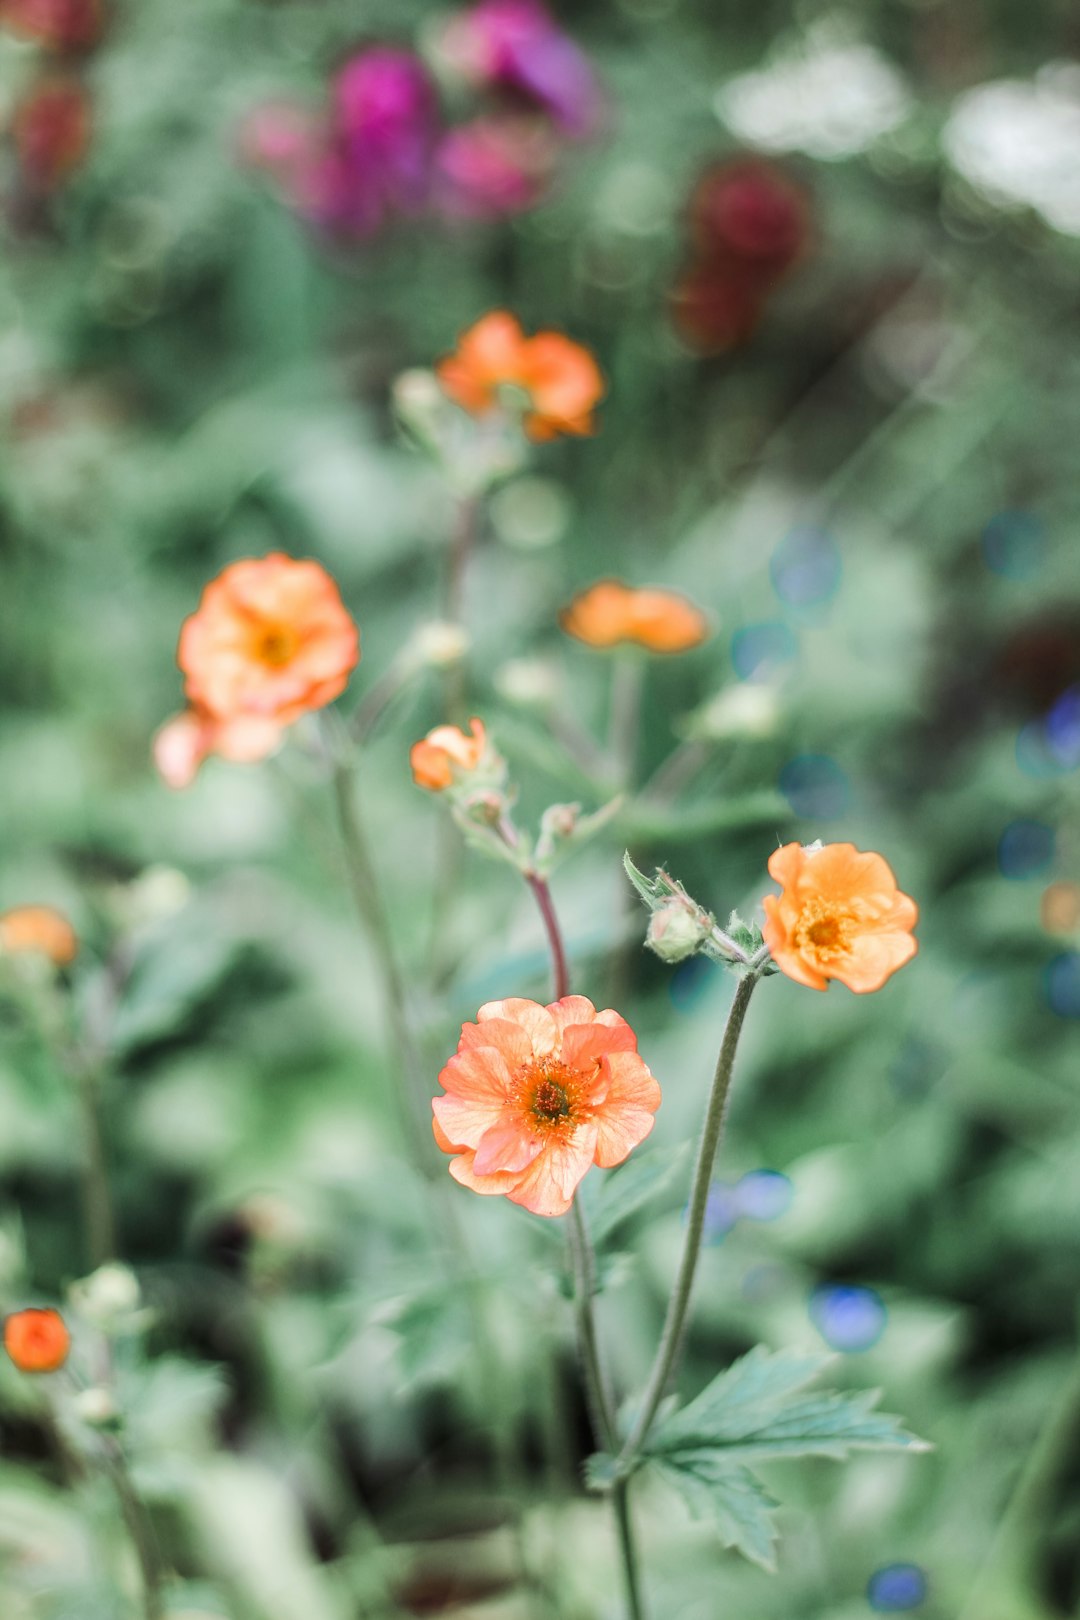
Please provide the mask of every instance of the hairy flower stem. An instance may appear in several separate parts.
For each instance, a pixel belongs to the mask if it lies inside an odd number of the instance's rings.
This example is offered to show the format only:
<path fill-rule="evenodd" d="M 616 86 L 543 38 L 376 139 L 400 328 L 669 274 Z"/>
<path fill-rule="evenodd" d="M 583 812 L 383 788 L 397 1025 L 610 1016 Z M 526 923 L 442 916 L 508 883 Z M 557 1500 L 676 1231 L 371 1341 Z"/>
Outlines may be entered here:
<path fill-rule="evenodd" d="M 716 1157 L 725 1125 L 736 1050 L 747 1009 L 760 973 L 752 970 L 739 980 L 725 1026 L 705 1118 L 691 1192 L 683 1249 L 657 1353 L 633 1428 L 617 1458 L 617 1474 L 626 1477 L 632 1471 L 680 1356 L 686 1319 L 700 1253 L 708 1196 Z"/>
<path fill-rule="evenodd" d="M 590 1419 L 596 1441 L 614 1454 L 618 1439 L 614 1403 L 601 1359 L 594 1307 L 596 1281 L 594 1257 L 580 1202 L 576 1197 L 570 1207 L 568 1228 L 574 1281 L 576 1334 Z M 612 1491 L 612 1504 L 627 1596 L 629 1620 L 646 1620 L 628 1499 L 628 1480 L 619 1480 Z M 523 870 L 523 875 L 536 898 L 547 933 L 551 954 L 556 1001 L 569 994 L 568 965 L 559 922 L 546 880 L 533 871 Z"/>

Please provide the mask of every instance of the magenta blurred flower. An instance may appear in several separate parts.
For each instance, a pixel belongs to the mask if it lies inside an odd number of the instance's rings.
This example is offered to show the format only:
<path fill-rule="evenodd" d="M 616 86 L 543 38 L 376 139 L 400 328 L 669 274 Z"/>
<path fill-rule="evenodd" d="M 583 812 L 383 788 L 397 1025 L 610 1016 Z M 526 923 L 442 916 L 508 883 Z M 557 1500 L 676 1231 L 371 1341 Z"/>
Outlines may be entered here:
<path fill-rule="evenodd" d="M 602 112 L 602 97 L 593 71 L 585 55 L 559 27 L 539 0 L 479 0 L 478 4 L 452 18 L 443 33 L 441 48 L 445 61 L 473 83 L 505 89 L 523 97 L 545 110 L 567 135 L 580 139 L 595 131 Z"/>
<path fill-rule="evenodd" d="M 374 46 L 348 59 L 334 82 L 332 120 L 335 142 L 356 177 L 361 190 L 373 189 L 390 209 L 412 213 L 423 206 L 429 193 L 432 158 L 438 126 L 438 107 L 433 85 L 420 59 L 408 51 L 390 47 Z"/>
<path fill-rule="evenodd" d="M 443 214 L 462 219 L 492 219 L 526 210 L 539 202 L 554 169 L 556 149 L 548 129 L 532 120 L 501 117 L 479 118 L 448 131 L 438 146 L 436 157 L 436 202 Z"/>
<path fill-rule="evenodd" d="M 310 162 L 321 145 L 322 133 L 317 117 L 299 104 L 283 100 L 264 104 L 253 109 L 242 121 L 237 138 L 237 148 L 241 161 L 250 167 L 262 170 L 281 180 L 286 180 Z"/>
<path fill-rule="evenodd" d="M 357 166 L 340 148 L 323 145 L 287 177 L 286 192 L 297 212 L 311 224 L 332 235 L 365 237 L 374 234 L 384 222 L 386 212 L 378 191 L 367 171 Z"/>

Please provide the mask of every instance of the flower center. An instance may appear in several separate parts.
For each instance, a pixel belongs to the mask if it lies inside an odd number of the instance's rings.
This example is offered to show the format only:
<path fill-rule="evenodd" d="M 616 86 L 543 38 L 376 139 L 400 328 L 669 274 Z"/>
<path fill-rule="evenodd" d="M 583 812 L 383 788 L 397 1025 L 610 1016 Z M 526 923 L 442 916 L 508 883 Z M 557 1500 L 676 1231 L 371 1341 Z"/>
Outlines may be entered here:
<path fill-rule="evenodd" d="M 297 650 L 297 635 L 289 627 L 281 625 L 269 625 L 260 632 L 255 643 L 255 656 L 259 661 L 274 667 L 280 667 L 288 663 L 294 657 Z"/>
<path fill-rule="evenodd" d="M 831 961 L 846 954 L 850 948 L 854 918 L 846 911 L 826 911 L 816 906 L 809 909 L 798 929 L 797 942 L 799 948 L 821 961 Z"/>
<path fill-rule="evenodd" d="M 515 1079 L 515 1094 L 520 1107 L 534 1127 L 548 1131 L 574 1128 L 583 1117 L 581 1092 L 583 1076 L 555 1057 L 548 1056 L 531 1060 L 523 1065 Z"/>

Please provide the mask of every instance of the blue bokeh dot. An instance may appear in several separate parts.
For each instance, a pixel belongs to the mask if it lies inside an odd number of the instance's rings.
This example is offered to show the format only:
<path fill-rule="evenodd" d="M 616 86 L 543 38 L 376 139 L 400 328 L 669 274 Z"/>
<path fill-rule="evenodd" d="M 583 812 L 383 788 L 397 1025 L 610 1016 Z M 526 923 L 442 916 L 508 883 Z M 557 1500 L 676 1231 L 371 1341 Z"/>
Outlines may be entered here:
<path fill-rule="evenodd" d="M 770 1221 L 777 1219 L 789 1210 L 794 1198 L 794 1188 L 789 1178 L 780 1172 L 768 1169 L 761 1169 L 747 1173 L 741 1178 L 735 1189 L 735 1195 L 740 1214 L 753 1220 Z"/>
<path fill-rule="evenodd" d="M 794 606 L 812 606 L 827 601 L 835 595 L 841 577 L 842 565 L 839 550 L 833 537 L 825 530 L 812 526 L 801 526 L 792 530 L 776 547 L 770 560 L 770 574 L 775 592 L 781 600 Z"/>
<path fill-rule="evenodd" d="M 780 772 L 779 787 L 796 816 L 815 821 L 837 819 L 846 813 L 853 801 L 850 782 L 842 767 L 833 759 L 820 755 L 802 755 L 788 762 Z"/>
<path fill-rule="evenodd" d="M 808 1307 L 811 1320 L 829 1347 L 838 1351 L 853 1353 L 869 1349 L 878 1342 L 884 1332 L 887 1321 L 887 1307 L 875 1290 L 859 1285 L 826 1284 L 814 1289 Z"/>
<path fill-rule="evenodd" d="M 1046 552 L 1046 532 L 1041 519 L 1034 513 L 1022 510 L 1007 510 L 999 513 L 988 522 L 982 533 L 982 549 L 987 566 L 994 572 L 1004 577 L 1016 580 L 1029 579 L 1039 572 Z"/>
<path fill-rule="evenodd" d="M 710 1187 L 707 1198 L 703 1231 L 703 1242 L 712 1245 L 719 1244 L 736 1225 L 741 1213 L 734 1186 L 727 1183 L 716 1181 Z M 688 1206 L 684 1213 L 684 1221 L 688 1213 Z"/>
<path fill-rule="evenodd" d="M 1047 1000 L 1051 1008 L 1057 1015 L 1067 1018 L 1080 1018 L 1080 952 L 1073 951 L 1060 954 L 1051 960 L 1045 971 L 1045 987 Z"/>
<path fill-rule="evenodd" d="M 1056 834 L 1054 828 L 1040 821 L 1028 819 L 1019 819 L 1006 826 L 999 842 L 998 857 L 1001 873 L 1008 879 L 1021 880 L 1042 874 L 1050 866 L 1054 858 Z"/>
<path fill-rule="evenodd" d="M 785 624 L 777 621 L 750 625 L 734 634 L 731 651 L 732 663 L 739 678 L 745 681 L 766 679 L 781 665 L 794 659 L 799 651 L 794 632 Z"/>
<path fill-rule="evenodd" d="M 1054 759 L 1064 768 L 1069 770 L 1080 764 L 1080 685 L 1069 688 L 1056 700 L 1046 717 L 1044 724 L 1044 732 L 1047 749 Z"/>
<path fill-rule="evenodd" d="M 867 1600 L 876 1612 L 891 1613 L 908 1611 L 921 1605 L 927 1596 L 928 1584 L 924 1571 L 917 1565 L 910 1563 L 897 1563 L 878 1569 L 870 1579 L 867 1588 Z"/>
<path fill-rule="evenodd" d="M 688 1009 L 701 1001 L 722 971 L 718 964 L 703 956 L 697 955 L 688 958 L 677 966 L 671 976 L 668 985 L 670 999 L 675 1008 L 681 1011 Z"/>

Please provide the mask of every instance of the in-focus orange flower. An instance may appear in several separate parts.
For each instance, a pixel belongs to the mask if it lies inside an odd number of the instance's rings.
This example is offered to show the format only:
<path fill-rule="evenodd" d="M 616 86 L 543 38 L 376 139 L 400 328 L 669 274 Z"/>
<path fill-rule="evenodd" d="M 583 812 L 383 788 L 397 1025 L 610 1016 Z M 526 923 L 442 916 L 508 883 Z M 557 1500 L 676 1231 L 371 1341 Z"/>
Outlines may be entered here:
<path fill-rule="evenodd" d="M 493 311 L 460 336 L 457 350 L 437 363 L 435 370 L 444 392 L 472 415 L 483 416 L 501 406 L 500 390 L 519 389 L 529 402 L 523 421 L 525 433 L 535 441 L 547 440 L 562 435 L 588 435 L 595 431 L 594 409 L 604 391 L 603 377 L 590 351 L 560 333 L 546 330 L 528 339 L 516 317 L 504 311 Z"/>
<path fill-rule="evenodd" d="M 284 729 L 274 720 L 246 716 L 220 721 L 203 710 L 191 707 L 174 716 L 156 733 L 153 744 L 153 758 L 160 776 L 168 787 L 178 790 L 188 787 L 194 780 L 203 762 L 211 755 L 217 755 L 227 760 L 240 763 L 253 763 L 268 757 L 281 745 Z"/>
<path fill-rule="evenodd" d="M 620 1015 L 609 1008 L 600 1012 L 583 996 L 568 996 L 548 1006 L 517 997 L 482 1005 L 477 1023 L 463 1025 L 458 1051 L 438 1076 L 446 1094 L 433 1099 L 434 1134 L 442 1151 L 457 1154 L 449 1166 L 452 1177 L 481 1194 L 500 1194 L 538 1215 L 557 1216 L 569 1209 L 577 1186 L 593 1164 L 606 1168 L 618 1164 L 650 1133 L 661 1098 L 660 1088 L 637 1051 L 635 1033 Z"/>
<path fill-rule="evenodd" d="M 892 869 L 879 853 L 858 851 L 850 842 L 806 847 L 792 842 L 774 853 L 768 863 L 769 874 L 783 887 L 780 896 L 765 896 L 763 938 L 779 968 L 789 977 L 812 988 L 826 990 L 831 978 L 860 993 L 879 989 L 890 975 L 912 958 L 919 947 L 911 932 L 918 919 L 918 908 L 911 898 L 899 891 Z"/>
<path fill-rule="evenodd" d="M 709 633 L 708 621 L 703 611 L 679 593 L 653 588 L 635 589 L 613 579 L 601 581 L 576 596 L 560 615 L 560 623 L 567 633 L 596 648 L 605 648 L 624 643 L 634 643 L 656 652 L 673 653 L 687 650 L 700 644 Z"/>
<path fill-rule="evenodd" d="M 471 736 L 452 724 L 440 726 L 430 731 L 424 739 L 415 743 L 410 750 L 410 763 L 414 780 L 418 786 L 431 791 L 441 791 L 451 786 L 455 778 L 455 769 L 467 772 L 475 770 L 480 763 L 487 745 L 486 729 L 480 718 L 474 717 L 469 722 Z"/>
<path fill-rule="evenodd" d="M 66 1361 L 70 1348 L 70 1336 L 61 1314 L 52 1308 L 27 1308 L 9 1315 L 5 1320 L 3 1332 L 4 1347 L 12 1361 L 19 1370 L 30 1373 L 49 1373 L 55 1371 Z"/>
<path fill-rule="evenodd" d="M 343 605 L 336 584 L 319 564 L 274 553 L 260 559 L 244 559 L 229 566 L 205 588 L 198 610 L 183 623 L 177 658 L 186 679 L 186 693 L 193 707 L 218 720 L 260 718 L 284 726 L 332 701 L 342 692 L 359 657 L 358 631 Z"/>
<path fill-rule="evenodd" d="M 68 965 L 78 952 L 78 938 L 72 925 L 62 913 L 48 906 L 30 905 L 13 909 L 0 916 L 0 951 L 11 954 L 34 953 L 45 956 L 57 966 Z"/>

